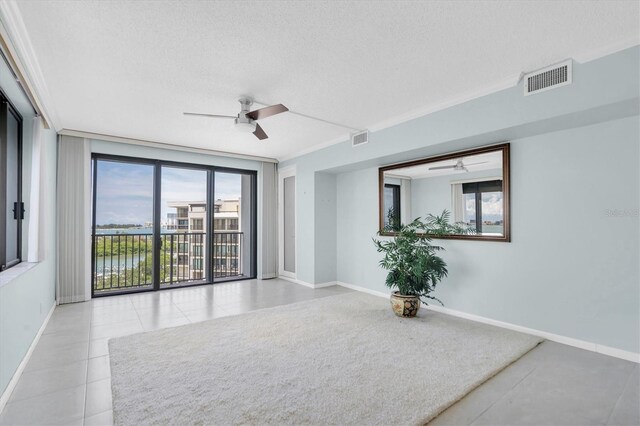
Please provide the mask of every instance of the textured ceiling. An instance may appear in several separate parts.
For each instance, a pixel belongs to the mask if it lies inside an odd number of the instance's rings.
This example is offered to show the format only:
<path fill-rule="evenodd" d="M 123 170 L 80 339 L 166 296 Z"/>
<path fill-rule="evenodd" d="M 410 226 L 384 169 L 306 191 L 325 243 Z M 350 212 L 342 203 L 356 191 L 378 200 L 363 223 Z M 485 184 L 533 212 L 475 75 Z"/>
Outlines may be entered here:
<path fill-rule="evenodd" d="M 638 38 L 639 2 L 594 1 L 388 2 L 158 1 L 55 1 L 20 1 L 18 5 L 57 114 L 61 128 L 277 158 L 286 157 L 348 135 L 347 130 L 286 113 L 260 121 L 270 138 L 264 141 L 234 130 L 232 121 L 184 117 L 183 110 L 235 115 L 240 108 L 236 98 L 246 94 L 266 103 L 283 103 L 292 110 L 362 129 L 418 109 L 436 105 L 500 83 L 522 72 Z"/>

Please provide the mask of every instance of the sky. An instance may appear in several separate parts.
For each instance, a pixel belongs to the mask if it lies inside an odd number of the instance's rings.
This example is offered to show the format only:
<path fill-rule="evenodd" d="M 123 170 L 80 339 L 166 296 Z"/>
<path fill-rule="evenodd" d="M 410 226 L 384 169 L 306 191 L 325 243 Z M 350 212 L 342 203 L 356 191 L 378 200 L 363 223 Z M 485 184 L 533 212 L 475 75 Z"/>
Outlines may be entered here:
<path fill-rule="evenodd" d="M 482 193 L 482 212 L 483 220 L 490 220 L 494 221 L 499 220 L 503 220 L 503 196 L 502 192 L 491 192 L 487 193 Z M 475 218 L 475 201 L 474 194 L 467 194 L 471 196 L 467 197 L 465 205 L 465 217 L 467 220 Z"/>
<path fill-rule="evenodd" d="M 141 224 L 152 221 L 153 211 L 153 165 L 137 164 L 99 160 L 97 172 L 96 201 L 96 224 Z M 166 206 L 168 201 L 206 201 L 206 171 L 162 166 L 162 176 L 161 216 L 164 221 L 168 212 L 176 212 Z M 236 198 L 240 197 L 241 181 L 241 175 L 217 172 L 215 178 L 216 186 L 215 197 L 223 199 Z"/>

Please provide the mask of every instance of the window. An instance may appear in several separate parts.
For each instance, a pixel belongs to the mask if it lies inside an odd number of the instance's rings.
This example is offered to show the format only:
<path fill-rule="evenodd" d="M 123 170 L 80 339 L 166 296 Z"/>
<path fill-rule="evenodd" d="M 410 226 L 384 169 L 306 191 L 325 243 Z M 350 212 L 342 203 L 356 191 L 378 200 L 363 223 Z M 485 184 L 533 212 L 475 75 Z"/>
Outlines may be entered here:
<path fill-rule="evenodd" d="M 255 278 L 257 269 L 257 243 L 254 231 L 257 225 L 257 172 L 235 169 L 223 169 L 213 166 L 99 154 L 93 154 L 93 196 L 92 296 L 108 295 L 113 291 L 148 291 L 195 284 L 194 279 L 210 282 L 231 278 Z M 222 212 L 215 222 L 226 226 L 227 216 L 234 216 L 239 223 L 238 212 L 242 212 L 246 229 L 242 239 L 247 255 L 233 275 L 215 272 L 215 268 L 225 268 L 224 264 L 214 262 L 218 245 L 228 243 L 237 232 L 214 231 L 212 213 L 214 206 Z M 218 200 L 218 194 L 224 194 L 225 201 Z M 136 202 L 128 202 L 135 193 Z"/>
<path fill-rule="evenodd" d="M 229 224 L 227 229 L 230 230 L 238 230 L 238 219 L 229 219 Z"/>
<path fill-rule="evenodd" d="M 502 180 L 463 183 L 462 185 L 464 216 L 464 222 L 473 226 L 478 234 L 492 235 L 493 234 L 503 234 L 504 228 L 503 195 Z"/>
<path fill-rule="evenodd" d="M 1 104 L 0 109 L 0 180 L 1 184 L 0 189 L 0 270 L 4 270 L 21 262 L 21 237 L 22 221 L 24 217 L 24 206 L 21 196 L 21 191 L 22 121 L 20 116 L 10 104 L 7 99 L 0 95 Z"/>
<path fill-rule="evenodd" d="M 400 185 L 394 184 L 384 184 L 384 214 L 385 212 L 384 223 L 385 229 L 394 230 L 398 230 L 401 224 L 400 217 Z"/>

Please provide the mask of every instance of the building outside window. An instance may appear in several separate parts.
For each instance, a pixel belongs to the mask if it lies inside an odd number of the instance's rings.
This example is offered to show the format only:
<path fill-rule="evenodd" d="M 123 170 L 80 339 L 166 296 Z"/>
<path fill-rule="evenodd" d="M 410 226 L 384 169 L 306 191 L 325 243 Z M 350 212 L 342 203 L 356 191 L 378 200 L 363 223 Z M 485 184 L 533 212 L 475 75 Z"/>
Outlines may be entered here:
<path fill-rule="evenodd" d="M 206 210 L 206 204 L 202 201 L 170 201 L 168 207 L 175 209 L 173 213 L 167 213 L 166 224 L 171 223 L 170 219 L 176 221 L 178 246 L 175 255 L 178 266 L 177 275 L 193 280 L 203 279 L 205 264 L 204 259 L 207 258 L 207 249 L 204 244 L 208 218 Z M 226 199 L 214 201 L 214 224 L 212 261 L 216 276 L 234 276 L 242 273 L 236 267 L 241 263 L 236 259 L 235 266 L 231 266 L 230 258 L 240 256 L 241 251 L 240 247 L 242 240 L 241 236 L 238 232 L 240 228 L 240 199 Z M 175 215 L 175 219 L 169 217 L 169 214 Z M 189 258 L 189 254 L 194 257 Z"/>
<path fill-rule="evenodd" d="M 203 268 L 203 263 L 201 258 L 194 258 L 193 261 L 193 265 L 192 263 L 193 268 L 195 271 L 199 271 L 201 272 Z"/>

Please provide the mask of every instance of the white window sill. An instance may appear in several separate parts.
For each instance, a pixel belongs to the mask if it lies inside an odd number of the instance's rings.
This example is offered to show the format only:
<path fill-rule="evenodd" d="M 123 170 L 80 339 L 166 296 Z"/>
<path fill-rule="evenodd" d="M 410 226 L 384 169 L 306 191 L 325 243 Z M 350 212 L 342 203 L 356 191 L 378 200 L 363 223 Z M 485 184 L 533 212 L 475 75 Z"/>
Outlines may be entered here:
<path fill-rule="evenodd" d="M 3 287 L 22 275 L 39 264 L 38 262 L 22 262 L 4 271 L 0 272 L 0 288 Z"/>

